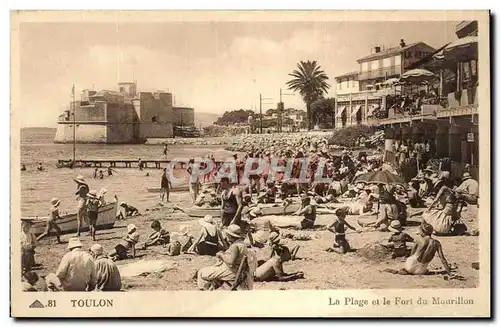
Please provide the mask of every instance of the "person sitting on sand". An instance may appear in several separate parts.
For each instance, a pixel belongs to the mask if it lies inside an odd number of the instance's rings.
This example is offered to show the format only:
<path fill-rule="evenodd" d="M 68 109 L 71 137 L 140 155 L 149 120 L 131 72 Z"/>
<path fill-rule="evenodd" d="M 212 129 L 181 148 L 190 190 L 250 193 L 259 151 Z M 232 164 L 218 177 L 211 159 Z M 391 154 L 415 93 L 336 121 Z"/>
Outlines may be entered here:
<path fill-rule="evenodd" d="M 178 232 L 171 232 L 171 242 L 165 246 L 165 254 L 171 256 L 176 256 L 182 253 L 187 253 L 193 244 L 194 237 L 189 233 L 189 228 L 185 225 L 181 225 Z"/>
<path fill-rule="evenodd" d="M 169 232 L 162 228 L 161 224 L 158 220 L 154 220 L 151 224 L 151 228 L 153 231 L 147 238 L 143 245 L 142 244 L 142 249 L 146 251 L 147 247 L 158 245 L 165 245 L 169 243 L 170 241 L 170 236 Z"/>
<path fill-rule="evenodd" d="M 300 222 L 301 228 L 302 229 L 310 229 L 314 227 L 314 225 L 316 218 L 316 208 L 315 204 L 311 204 L 311 200 L 309 196 L 303 196 L 301 200 L 301 207 L 294 213 L 291 215 L 303 215 L 304 219 Z"/>
<path fill-rule="evenodd" d="M 140 216 L 138 209 L 128 204 L 124 201 L 123 200 L 120 204 L 120 209 L 116 216 L 117 220 L 124 220 L 128 217 Z"/>
<path fill-rule="evenodd" d="M 37 241 L 38 241 L 47 236 L 48 236 L 52 229 L 54 229 L 56 233 L 56 238 L 58 243 L 61 244 L 62 242 L 60 238 L 60 236 L 62 232 L 60 228 L 57 224 L 57 219 L 60 219 L 59 210 L 60 201 L 58 198 L 54 198 L 51 200 L 52 208 L 51 206 L 51 211 L 49 215 L 49 217 L 46 223 L 46 227 L 44 233 L 38 236 Z"/>
<path fill-rule="evenodd" d="M 433 227 L 425 222 L 421 224 L 419 233 L 419 235 L 423 237 L 415 239 L 415 245 L 410 256 L 405 263 L 405 267 L 399 270 L 389 269 L 385 269 L 384 271 L 396 274 L 409 275 L 407 274 L 416 275 L 424 275 L 429 273 L 428 268 L 429 263 L 432 261 L 436 253 L 437 253 L 447 273 L 451 274 L 451 269 L 444 255 L 441 243 L 436 239 L 432 237 L 433 231 Z"/>
<path fill-rule="evenodd" d="M 96 284 L 95 266 L 92 256 L 86 251 L 81 250 L 83 246 L 78 238 L 69 238 L 68 247 L 69 252 L 64 255 L 55 274 L 59 280 L 63 287 L 64 291 L 75 291 L 80 292 L 93 290 Z"/>
<path fill-rule="evenodd" d="M 455 189 L 457 193 L 460 200 L 463 200 L 469 204 L 474 205 L 478 205 L 479 189 L 479 185 L 477 181 L 473 179 L 469 172 L 465 172 L 463 175 L 461 184 Z"/>
<path fill-rule="evenodd" d="M 37 273 L 33 271 L 28 271 L 23 274 L 22 278 L 22 282 L 21 284 L 23 293 L 24 292 L 37 292 L 37 290 L 35 286 L 39 279 L 39 277 Z"/>
<path fill-rule="evenodd" d="M 254 280 L 257 281 L 267 282 L 274 281 L 286 282 L 304 278 L 304 273 L 300 271 L 292 273 L 285 273 L 283 267 L 283 263 L 288 261 L 291 259 L 290 252 L 285 250 L 285 247 L 278 244 L 273 244 L 273 251 L 270 259 L 258 266 L 254 273 Z"/>
<path fill-rule="evenodd" d="M 214 265 L 201 268 L 196 272 L 197 284 L 199 290 L 206 290 L 219 288 L 221 286 L 225 283 L 233 283 L 236 277 L 236 273 L 242 261 L 249 253 L 247 247 L 242 240 L 241 228 L 237 225 L 232 224 L 226 229 L 224 231 L 229 242 L 230 246 L 225 252 L 217 252 L 216 257 L 218 260 Z M 247 278 L 251 278 L 253 282 L 253 271 L 248 271 Z M 247 281 L 247 286 L 252 285 Z"/>
<path fill-rule="evenodd" d="M 459 213 L 457 212 L 458 202 L 457 195 L 444 186 L 437 194 L 435 199 L 428 208 L 422 214 L 422 221 L 432 226 L 434 231 L 438 235 L 448 235 L 453 232 L 457 232 L 458 235 L 458 229 L 455 231 L 454 227 L 455 223 L 459 221 Z M 440 202 L 440 207 L 435 209 L 434 206 Z M 465 230 L 460 231 L 465 233 Z"/>
<path fill-rule="evenodd" d="M 274 181 L 269 180 L 268 182 L 267 180 L 267 186 L 265 189 L 265 193 L 262 194 L 257 197 L 257 203 L 263 203 L 268 204 L 275 203 L 276 201 L 276 196 L 278 192 L 278 190 L 276 186 Z"/>
<path fill-rule="evenodd" d="M 31 271 L 35 264 L 35 249 L 37 244 L 37 240 L 35 235 L 31 230 L 33 223 L 32 221 L 27 219 L 23 219 L 21 223 L 21 267 L 23 272 Z"/>
<path fill-rule="evenodd" d="M 297 258 L 297 254 L 300 248 L 300 246 L 298 245 L 294 245 L 290 247 L 286 244 L 284 242 L 280 236 L 279 231 L 275 229 L 274 228 L 269 237 L 269 245 L 271 246 L 272 250 L 271 257 L 274 253 L 274 248 L 275 246 L 279 246 L 284 250 L 285 254 L 290 256 L 290 260 L 294 260 Z"/>
<path fill-rule="evenodd" d="M 199 220 L 199 222 L 202 228 L 200 234 L 187 251 L 189 253 L 194 253 L 200 255 L 204 255 L 215 256 L 218 251 L 222 248 L 221 233 L 214 220 L 211 215 L 206 215 L 205 217 Z"/>
<path fill-rule="evenodd" d="M 25 164 L 21 164 L 21 171 L 26 171 L 27 170 Z"/>
<path fill-rule="evenodd" d="M 41 162 L 39 162 L 37 168 L 38 171 L 43 171 L 44 169 L 44 168 Z"/>
<path fill-rule="evenodd" d="M 334 234 L 335 238 L 334 237 L 333 247 L 327 249 L 326 251 L 331 252 L 335 252 L 340 254 L 344 254 L 350 251 L 350 246 L 345 236 L 345 228 L 346 226 L 351 229 L 359 233 L 362 231 L 358 230 L 346 222 L 345 219 L 347 212 L 346 208 L 340 208 L 336 210 L 336 218 L 333 223 L 328 226 L 327 225 L 327 229 Z"/>
<path fill-rule="evenodd" d="M 392 258 L 394 259 L 398 257 L 408 257 L 411 251 L 406 244 L 408 242 L 414 242 L 413 238 L 403 231 L 403 227 L 398 220 L 393 220 L 388 228 L 389 231 L 393 232 L 393 233 L 388 240 L 388 247 L 392 249 L 393 253 Z"/>
<path fill-rule="evenodd" d="M 386 192 L 382 192 L 379 198 L 379 206 L 378 215 L 376 221 L 366 223 L 358 220 L 358 224 L 363 227 L 373 227 L 373 228 L 385 231 L 390 224 L 390 222 L 397 219 L 397 208 L 395 205 L 391 205 L 391 199 L 390 195 Z"/>
<path fill-rule="evenodd" d="M 111 259 L 104 255 L 103 247 L 99 244 L 95 244 L 90 247 L 90 252 L 94 260 L 95 272 L 96 278 L 96 282 L 95 291 L 120 291 L 122 285 L 121 280 L 121 276 L 118 268 L 116 264 Z"/>
<path fill-rule="evenodd" d="M 112 260 L 122 260 L 130 258 L 135 258 L 136 254 L 136 244 L 138 243 L 140 236 L 135 225 L 130 223 L 127 227 L 127 233 L 123 239 L 116 245 L 114 251 L 109 254 Z"/>

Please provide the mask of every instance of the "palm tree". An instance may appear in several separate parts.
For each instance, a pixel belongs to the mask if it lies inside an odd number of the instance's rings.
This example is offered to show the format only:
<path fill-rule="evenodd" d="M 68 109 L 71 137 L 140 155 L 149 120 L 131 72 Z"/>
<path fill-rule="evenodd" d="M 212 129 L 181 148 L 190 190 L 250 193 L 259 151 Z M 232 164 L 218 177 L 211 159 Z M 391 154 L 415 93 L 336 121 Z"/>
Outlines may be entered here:
<path fill-rule="evenodd" d="M 322 98 L 329 88 L 331 86 L 326 82 L 329 78 L 316 61 L 300 61 L 297 65 L 297 69 L 288 75 L 294 78 L 287 82 L 288 89 L 294 91 L 298 91 L 306 105 L 307 113 L 308 130 L 312 129 L 313 118 L 311 114 L 311 104 Z"/>

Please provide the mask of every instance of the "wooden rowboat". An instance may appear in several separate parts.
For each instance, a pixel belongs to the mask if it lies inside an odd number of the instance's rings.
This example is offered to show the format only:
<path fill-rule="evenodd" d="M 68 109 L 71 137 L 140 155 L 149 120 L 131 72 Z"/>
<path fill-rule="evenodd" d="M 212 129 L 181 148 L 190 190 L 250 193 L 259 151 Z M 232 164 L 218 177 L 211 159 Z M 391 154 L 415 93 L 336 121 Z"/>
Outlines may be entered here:
<path fill-rule="evenodd" d="M 188 185 L 180 185 L 182 186 L 177 186 L 170 188 L 170 192 L 184 192 L 189 190 L 189 189 Z M 160 187 L 155 187 L 153 188 L 147 188 L 147 191 L 153 193 L 160 193 L 161 189 Z"/>
<path fill-rule="evenodd" d="M 300 204 L 294 203 L 286 207 L 286 211 L 284 206 L 280 205 L 273 205 L 275 206 L 265 205 L 262 209 L 262 214 L 265 215 L 283 215 L 283 214 L 287 215 L 291 214 L 295 212 L 300 208 Z M 220 218 L 221 207 L 207 208 L 196 207 L 192 207 L 184 211 L 191 217 L 196 217 L 198 218 L 203 217 L 206 215 L 210 215 L 215 218 Z"/>
<path fill-rule="evenodd" d="M 117 202 L 113 202 L 99 208 L 98 214 L 98 218 L 96 227 L 98 230 L 109 229 L 113 228 L 116 220 L 117 206 Z M 61 229 L 63 234 L 76 232 L 77 228 L 77 213 L 71 213 L 62 216 L 57 220 L 57 224 Z M 24 217 L 21 219 L 27 219 L 31 220 L 34 224 L 32 227 L 32 231 L 35 235 L 39 235 L 45 231 L 46 223 L 48 217 Z M 85 220 L 82 224 L 80 231 L 88 231 L 88 226 Z M 54 232 L 52 230 L 51 234 Z"/>

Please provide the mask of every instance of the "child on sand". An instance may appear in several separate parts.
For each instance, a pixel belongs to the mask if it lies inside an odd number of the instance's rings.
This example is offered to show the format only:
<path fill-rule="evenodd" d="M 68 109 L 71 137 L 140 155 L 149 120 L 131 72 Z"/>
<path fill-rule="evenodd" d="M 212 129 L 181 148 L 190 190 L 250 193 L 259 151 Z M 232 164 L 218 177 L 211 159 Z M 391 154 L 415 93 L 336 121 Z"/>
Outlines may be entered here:
<path fill-rule="evenodd" d="M 327 229 L 335 235 L 333 246 L 325 251 L 332 252 L 336 252 L 342 254 L 349 252 L 350 246 L 348 242 L 345 237 L 345 228 L 346 226 L 351 229 L 359 233 L 361 232 L 361 230 L 357 230 L 345 221 L 345 218 L 347 214 L 347 210 L 344 208 L 340 208 L 336 210 L 336 215 L 337 217 L 331 225 L 327 226 Z"/>
<path fill-rule="evenodd" d="M 165 246 L 166 250 L 165 254 L 171 256 L 176 256 L 182 253 L 187 253 L 193 244 L 194 237 L 190 234 L 187 226 L 183 225 L 179 227 L 179 232 L 175 232 L 171 233 L 171 242 Z"/>
<path fill-rule="evenodd" d="M 414 239 L 410 236 L 407 233 L 403 232 L 403 228 L 401 224 L 398 220 L 393 220 L 388 228 L 388 230 L 394 233 L 390 236 L 389 240 L 389 247 L 393 249 L 393 253 L 392 258 L 394 259 L 398 257 L 408 257 L 410 253 L 410 249 L 406 247 L 406 242 L 414 242 Z"/>
<path fill-rule="evenodd" d="M 170 236 L 169 232 L 162 228 L 161 224 L 158 220 L 154 220 L 151 225 L 151 227 L 153 231 L 148 237 L 144 244 L 143 243 L 142 249 L 146 251 L 147 247 L 158 245 L 165 245 L 169 243 L 170 241 Z"/>
<path fill-rule="evenodd" d="M 123 240 L 119 244 L 115 246 L 115 250 L 109 256 L 114 260 L 122 260 L 130 258 L 135 258 L 136 252 L 136 244 L 138 243 L 140 236 L 137 232 L 137 227 L 133 224 L 129 224 L 127 227 L 127 233 Z M 131 252 L 131 256 L 129 256 L 129 252 Z"/>
<path fill-rule="evenodd" d="M 311 205 L 311 200 L 309 196 L 303 196 L 302 199 L 301 208 L 296 212 L 292 215 L 303 215 L 304 219 L 300 222 L 301 228 L 302 229 L 310 229 L 314 227 L 314 225 L 316 217 L 316 206 L 312 204 Z"/>
<path fill-rule="evenodd" d="M 60 218 L 59 214 L 59 210 L 60 200 L 56 198 L 54 198 L 50 201 L 52 205 L 50 214 L 46 224 L 46 228 L 44 232 L 39 237 L 38 235 L 37 241 L 38 241 L 45 237 L 49 235 L 50 232 L 53 228 L 56 232 L 57 243 L 62 243 L 60 237 L 60 236 L 62 232 L 59 226 L 57 225 L 56 220 Z"/>

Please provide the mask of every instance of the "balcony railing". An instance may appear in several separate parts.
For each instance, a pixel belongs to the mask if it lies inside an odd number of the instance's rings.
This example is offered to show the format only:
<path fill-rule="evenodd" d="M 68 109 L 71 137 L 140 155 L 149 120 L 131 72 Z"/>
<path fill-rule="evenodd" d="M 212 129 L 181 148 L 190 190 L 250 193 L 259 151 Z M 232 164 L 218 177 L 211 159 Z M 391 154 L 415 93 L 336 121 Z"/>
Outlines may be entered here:
<path fill-rule="evenodd" d="M 365 80 L 379 78 L 383 78 L 387 76 L 392 76 L 401 74 L 401 65 L 393 65 L 395 66 L 386 67 L 359 73 L 359 80 Z"/>

